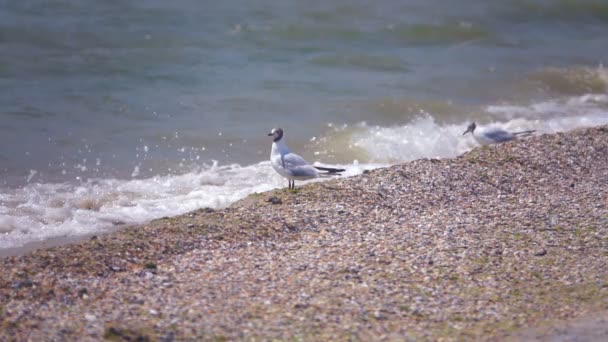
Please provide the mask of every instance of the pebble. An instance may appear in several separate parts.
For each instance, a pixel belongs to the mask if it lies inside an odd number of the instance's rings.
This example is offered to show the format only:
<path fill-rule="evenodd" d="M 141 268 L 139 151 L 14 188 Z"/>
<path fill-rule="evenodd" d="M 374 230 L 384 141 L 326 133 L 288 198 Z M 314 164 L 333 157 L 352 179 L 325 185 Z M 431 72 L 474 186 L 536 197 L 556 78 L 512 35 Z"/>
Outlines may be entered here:
<path fill-rule="evenodd" d="M 280 204 L 282 204 L 282 200 L 276 196 L 272 196 L 266 201 L 268 202 L 275 205 Z"/>

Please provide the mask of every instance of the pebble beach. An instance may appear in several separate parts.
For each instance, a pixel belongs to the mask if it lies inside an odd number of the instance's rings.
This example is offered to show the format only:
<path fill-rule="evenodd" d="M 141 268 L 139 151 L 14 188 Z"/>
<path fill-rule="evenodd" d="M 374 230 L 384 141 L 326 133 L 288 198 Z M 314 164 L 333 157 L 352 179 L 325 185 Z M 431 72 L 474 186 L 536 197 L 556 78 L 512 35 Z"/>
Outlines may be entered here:
<path fill-rule="evenodd" d="M 284 189 L 254 194 L 224 209 L 201 209 L 176 217 L 168 217 L 73 243 L 0 259 L 0 341 L 112 340 L 116 341 L 249 340 L 487 340 L 556 338 L 573 332 L 553 329 L 565 322 L 582 322 L 588 317 L 606 317 L 608 305 L 608 125 L 556 134 L 546 134 L 494 146 L 480 147 L 453 159 L 423 159 L 374 170 L 352 177 L 300 185 L 294 192 Z M 606 322 L 596 319 L 597 324 L 576 325 L 576 336 L 593 336 Z"/>

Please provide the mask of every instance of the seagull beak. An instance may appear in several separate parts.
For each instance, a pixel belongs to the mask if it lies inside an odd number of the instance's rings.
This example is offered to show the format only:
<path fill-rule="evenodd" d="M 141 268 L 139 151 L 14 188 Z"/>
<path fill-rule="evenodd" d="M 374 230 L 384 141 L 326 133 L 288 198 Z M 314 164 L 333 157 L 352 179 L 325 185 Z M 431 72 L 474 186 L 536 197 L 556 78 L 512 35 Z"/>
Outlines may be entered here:
<path fill-rule="evenodd" d="M 272 132 L 267 134 L 268 136 L 272 136 L 274 134 Z"/>

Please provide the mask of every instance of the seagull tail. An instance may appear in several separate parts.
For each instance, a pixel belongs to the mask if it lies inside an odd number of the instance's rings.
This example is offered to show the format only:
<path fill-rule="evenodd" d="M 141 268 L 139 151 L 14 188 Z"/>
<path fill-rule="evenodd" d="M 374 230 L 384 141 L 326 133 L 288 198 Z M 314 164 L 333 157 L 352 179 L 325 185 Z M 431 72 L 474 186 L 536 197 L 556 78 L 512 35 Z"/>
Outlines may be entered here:
<path fill-rule="evenodd" d="M 324 167 L 314 166 L 315 169 L 326 172 L 322 174 L 319 175 L 322 176 L 327 176 L 336 175 L 340 175 L 340 173 L 345 171 L 345 169 L 343 169 Z"/>
<path fill-rule="evenodd" d="M 515 132 L 511 133 L 516 136 L 526 136 L 530 135 L 535 132 L 537 131 L 535 130 L 527 130 L 525 131 Z"/>

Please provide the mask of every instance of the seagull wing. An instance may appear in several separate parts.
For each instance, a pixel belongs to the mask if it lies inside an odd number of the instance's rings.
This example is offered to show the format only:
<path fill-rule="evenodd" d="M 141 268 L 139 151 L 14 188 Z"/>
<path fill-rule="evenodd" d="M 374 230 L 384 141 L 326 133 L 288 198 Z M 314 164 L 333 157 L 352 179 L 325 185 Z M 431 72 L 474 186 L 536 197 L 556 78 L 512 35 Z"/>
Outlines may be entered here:
<path fill-rule="evenodd" d="M 514 138 L 513 134 L 501 129 L 493 129 L 483 132 L 483 133 L 486 137 L 496 142 L 504 142 L 509 141 L 514 139 Z"/>
<path fill-rule="evenodd" d="M 304 159 L 300 156 L 294 153 L 290 152 L 282 156 L 282 161 L 284 169 L 294 177 L 310 177 L 312 178 L 317 177 L 317 171 Z"/>

